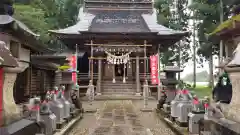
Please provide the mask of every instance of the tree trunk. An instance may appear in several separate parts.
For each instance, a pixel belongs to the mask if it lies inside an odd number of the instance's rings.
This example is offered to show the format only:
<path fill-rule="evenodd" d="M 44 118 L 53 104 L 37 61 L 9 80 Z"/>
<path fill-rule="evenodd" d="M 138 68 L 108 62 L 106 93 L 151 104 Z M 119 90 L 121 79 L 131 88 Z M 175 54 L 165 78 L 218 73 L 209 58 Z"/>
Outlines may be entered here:
<path fill-rule="evenodd" d="M 178 61 L 178 67 L 181 68 L 181 41 L 179 41 L 178 46 L 178 53 L 179 55 L 178 58 L 179 56 Z M 181 78 L 180 71 L 178 74 L 178 80 L 182 79 Z"/>
<path fill-rule="evenodd" d="M 196 27 L 195 18 L 193 21 L 193 88 L 197 87 L 196 86 Z"/>
<path fill-rule="evenodd" d="M 211 55 L 209 58 L 209 82 L 208 86 L 211 88 L 215 87 L 214 86 L 214 82 L 213 69 L 213 59 Z"/>

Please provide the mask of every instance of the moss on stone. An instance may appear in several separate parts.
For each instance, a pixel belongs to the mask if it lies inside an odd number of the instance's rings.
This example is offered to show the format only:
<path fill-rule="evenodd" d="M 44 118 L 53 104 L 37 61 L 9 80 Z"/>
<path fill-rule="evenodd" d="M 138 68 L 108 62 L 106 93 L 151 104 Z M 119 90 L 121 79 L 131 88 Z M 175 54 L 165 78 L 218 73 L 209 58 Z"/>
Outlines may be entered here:
<path fill-rule="evenodd" d="M 207 35 L 211 36 L 214 35 L 224 30 L 225 29 L 229 28 L 233 28 L 234 27 L 234 23 L 236 22 L 240 22 L 240 15 L 236 15 L 232 17 L 221 24 L 211 33 Z"/>

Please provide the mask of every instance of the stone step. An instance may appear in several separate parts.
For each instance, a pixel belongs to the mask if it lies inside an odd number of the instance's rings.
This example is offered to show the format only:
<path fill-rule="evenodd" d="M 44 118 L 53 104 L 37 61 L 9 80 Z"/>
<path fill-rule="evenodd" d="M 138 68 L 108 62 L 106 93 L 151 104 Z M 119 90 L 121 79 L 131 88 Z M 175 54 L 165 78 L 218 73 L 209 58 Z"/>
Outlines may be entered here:
<path fill-rule="evenodd" d="M 103 89 L 103 92 L 135 92 L 137 90 L 135 89 Z"/>
<path fill-rule="evenodd" d="M 102 85 L 102 88 L 107 89 L 109 88 L 114 89 L 114 88 L 119 89 L 117 88 L 124 89 L 133 89 L 138 87 L 136 86 L 131 86 L 133 85 L 129 86 L 121 85 L 118 86 L 114 85 L 116 86 L 108 85 Z"/>
<path fill-rule="evenodd" d="M 110 82 L 111 81 L 107 82 L 101 82 L 102 84 L 106 84 L 111 85 L 109 84 L 114 85 L 121 85 L 119 84 L 123 85 L 121 84 L 126 85 L 135 85 L 137 83 L 133 82 L 124 82 L 126 83 L 121 82 L 117 82 L 113 83 L 112 81 Z"/>
<path fill-rule="evenodd" d="M 104 92 L 106 91 L 102 92 L 103 95 L 135 95 L 135 92 Z"/>
<path fill-rule="evenodd" d="M 137 89 L 131 88 L 122 89 L 120 88 L 114 88 L 116 89 L 112 88 L 106 88 L 104 89 L 102 88 L 103 91 L 135 91 Z"/>
<path fill-rule="evenodd" d="M 115 82 L 117 83 L 107 82 L 102 82 L 103 85 L 135 85 L 137 83 L 126 83 L 120 82 L 122 83 Z"/>

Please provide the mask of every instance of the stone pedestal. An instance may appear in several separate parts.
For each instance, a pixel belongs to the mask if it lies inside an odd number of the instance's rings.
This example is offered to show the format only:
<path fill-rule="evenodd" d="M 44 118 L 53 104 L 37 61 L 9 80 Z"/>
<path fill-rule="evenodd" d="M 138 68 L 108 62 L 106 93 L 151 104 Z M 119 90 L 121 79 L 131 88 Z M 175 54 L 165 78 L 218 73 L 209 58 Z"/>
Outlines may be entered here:
<path fill-rule="evenodd" d="M 240 67 L 234 67 L 232 68 L 226 68 L 227 71 L 232 84 L 232 98 L 227 110 L 223 110 L 225 115 L 227 118 L 236 122 L 240 122 L 240 97 L 239 99 L 240 95 Z"/>
<path fill-rule="evenodd" d="M 55 84 L 57 85 L 54 85 L 59 87 L 60 85 L 64 85 L 65 87 L 64 97 L 70 102 L 72 102 L 71 100 L 71 96 L 72 86 L 74 85 L 72 79 L 72 72 L 70 71 L 57 71 L 55 75 Z"/>
<path fill-rule="evenodd" d="M 55 86 L 59 87 L 61 83 L 62 78 L 62 74 L 61 71 L 56 71 L 55 74 L 54 82 L 54 86 Z"/>
<path fill-rule="evenodd" d="M 19 67 L 15 68 L 3 68 L 4 70 L 4 74 L 3 79 L 4 77 L 3 92 L 3 123 L 4 125 L 8 125 L 20 119 L 21 117 L 20 111 L 18 107 L 15 103 L 15 101 L 13 95 L 13 88 L 16 80 L 17 74 L 23 72 L 28 66 L 28 64 L 26 63 L 19 62 Z"/>

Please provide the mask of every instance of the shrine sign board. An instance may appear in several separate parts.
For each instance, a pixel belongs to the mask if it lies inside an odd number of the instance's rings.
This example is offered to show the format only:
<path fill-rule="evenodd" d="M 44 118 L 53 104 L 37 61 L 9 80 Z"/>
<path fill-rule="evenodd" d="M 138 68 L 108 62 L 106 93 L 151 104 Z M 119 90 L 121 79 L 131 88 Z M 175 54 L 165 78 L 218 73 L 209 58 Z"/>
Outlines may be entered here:
<path fill-rule="evenodd" d="M 131 11 L 104 11 L 96 15 L 91 24 L 89 31 L 94 32 L 135 32 L 150 32 L 150 31 L 144 20 L 141 15 L 141 14 Z"/>

